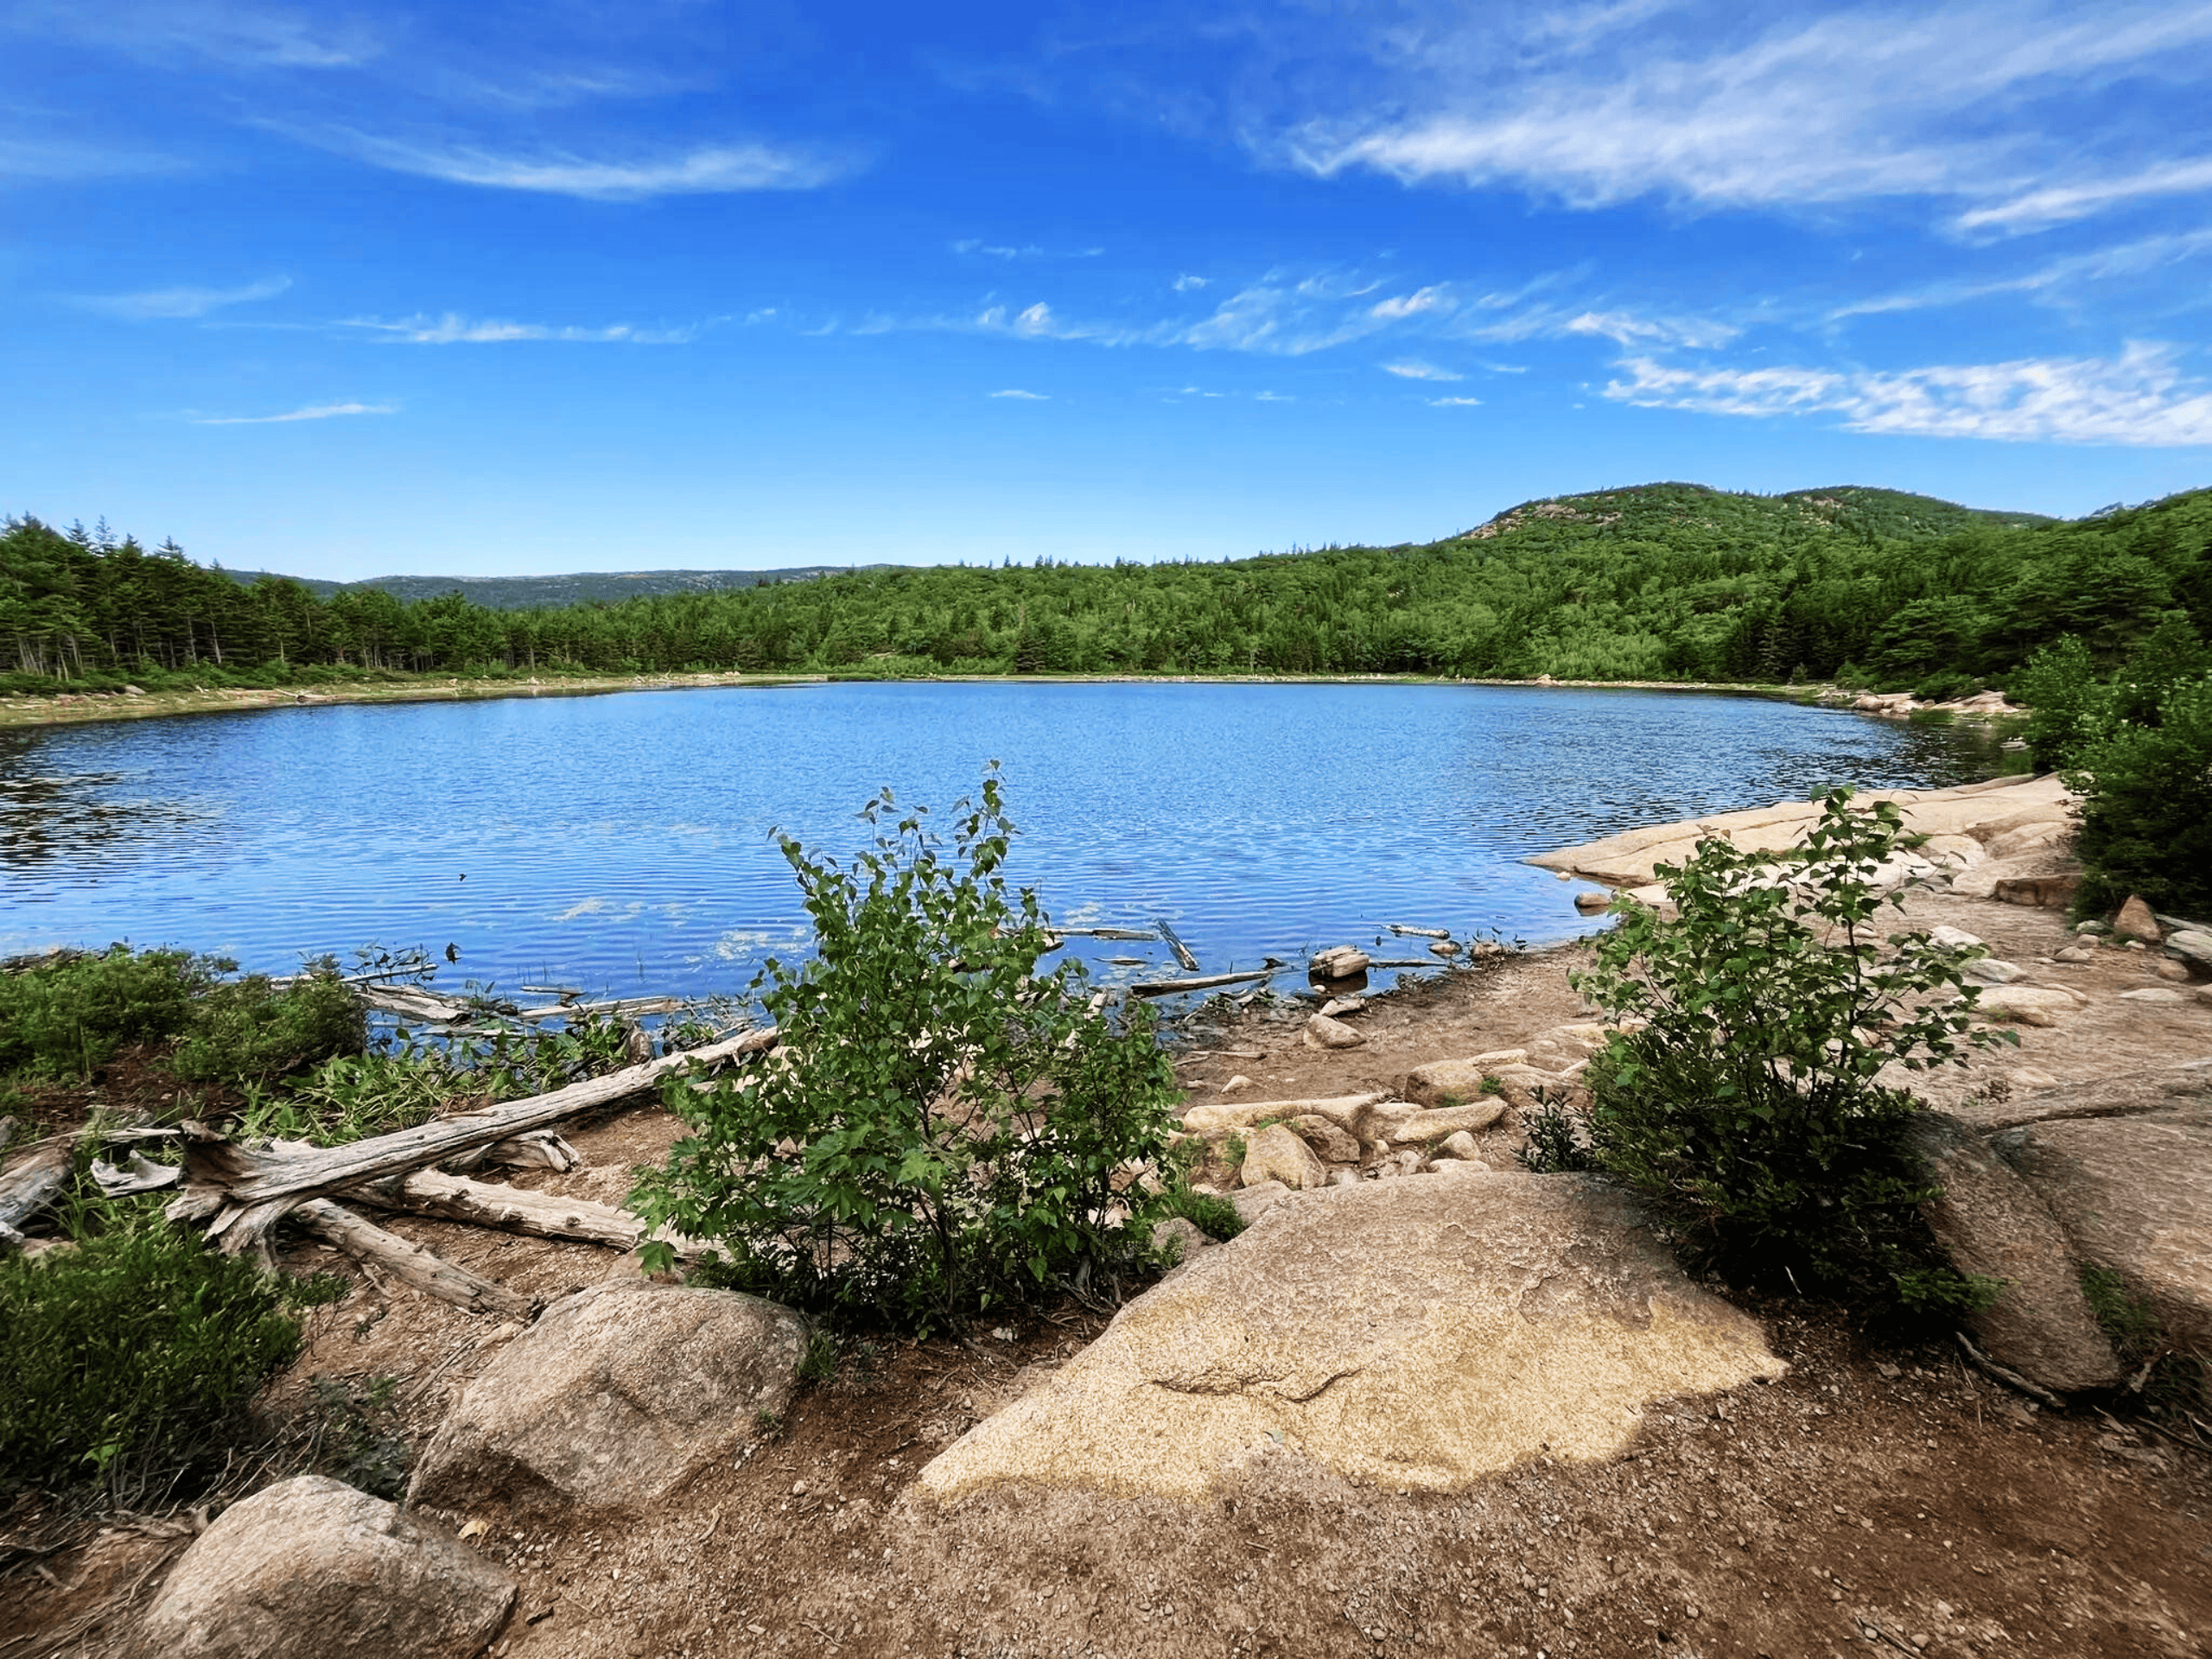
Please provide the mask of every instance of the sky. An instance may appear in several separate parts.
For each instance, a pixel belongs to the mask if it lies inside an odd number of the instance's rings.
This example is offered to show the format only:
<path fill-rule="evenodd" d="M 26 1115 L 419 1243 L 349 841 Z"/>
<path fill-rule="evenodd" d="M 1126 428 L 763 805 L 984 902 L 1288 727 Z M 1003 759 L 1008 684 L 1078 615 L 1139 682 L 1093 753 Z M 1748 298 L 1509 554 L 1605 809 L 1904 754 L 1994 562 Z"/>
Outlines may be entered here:
<path fill-rule="evenodd" d="M 233 0 L 0 0 L 0 511 L 179 542 L 200 562 L 345 580 L 385 574 L 1225 557 L 1300 546 L 1437 539 L 1528 499 L 1662 479 L 1766 492 L 1862 483 L 2067 517 L 2212 483 L 2212 4 L 1976 0 L 1939 4 L 1362 3 L 723 4 L 698 0 L 288 7 Z"/>

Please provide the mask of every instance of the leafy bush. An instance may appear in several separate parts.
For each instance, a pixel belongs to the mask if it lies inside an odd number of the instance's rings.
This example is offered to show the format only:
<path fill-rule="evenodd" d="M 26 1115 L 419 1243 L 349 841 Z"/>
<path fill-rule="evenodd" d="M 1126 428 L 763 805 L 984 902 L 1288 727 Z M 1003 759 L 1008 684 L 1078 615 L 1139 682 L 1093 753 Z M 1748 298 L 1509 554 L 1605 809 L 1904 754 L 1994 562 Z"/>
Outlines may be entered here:
<path fill-rule="evenodd" d="M 58 1079 L 89 1076 L 128 1042 L 176 1042 L 169 1069 L 185 1082 L 231 1082 L 278 1075 L 336 1052 L 359 1050 L 363 1039 L 363 1016 L 328 963 L 279 988 L 262 976 L 226 980 L 235 963 L 168 949 L 137 951 L 118 944 L 100 953 L 56 953 L 0 974 L 0 1072 Z"/>
<path fill-rule="evenodd" d="M 300 1331 L 289 1309 L 342 1293 L 343 1280 L 296 1281 L 269 1277 L 251 1261 L 225 1256 L 162 1222 L 159 1198 L 111 1203 L 94 1198 L 69 1217 L 73 1247 L 0 1259 L 0 1332 L 4 1332 L 10 1376 L 0 1394 L 0 1491 L 31 1484 L 54 1490 L 92 1481 L 114 1494 L 158 1491 L 209 1460 L 239 1428 L 246 1405 L 267 1376 L 296 1354 Z"/>
<path fill-rule="evenodd" d="M 1085 1004 L 1079 964 L 1037 972 L 1046 937 L 1035 893 L 1009 890 L 1001 870 L 1012 835 L 995 767 L 974 802 L 959 803 L 950 859 L 918 812 L 899 820 L 848 868 L 781 839 L 817 930 L 817 956 L 799 968 L 771 959 L 756 985 L 789 1050 L 702 1092 L 672 1078 L 665 1097 L 694 1131 L 635 1195 L 649 1222 L 720 1243 L 731 1255 L 717 1276 L 846 1321 L 883 1319 L 910 1328 L 958 1325 L 975 1312 L 1135 1254 L 1141 1229 L 1110 1229 L 1109 1211 L 1137 1198 L 1131 1175 L 1164 1154 L 1174 1079 L 1141 1008 L 1120 1030 Z M 877 826 L 896 810 L 887 791 L 861 816 Z"/>
<path fill-rule="evenodd" d="M 1870 932 L 1881 907 L 1903 902 L 1877 875 L 1908 839 L 1893 804 L 1855 809 L 1844 789 L 1829 793 L 1804 845 L 1779 852 L 1744 852 L 1720 838 L 1703 840 L 1682 867 L 1660 867 L 1680 916 L 1671 922 L 1643 907 L 1623 908 L 1619 927 L 1599 944 L 1595 970 L 1573 977 L 1576 988 L 1617 1020 L 1649 1022 L 1613 1036 L 1587 1069 L 1592 1103 L 1580 1128 L 1560 1113 L 1535 1126 L 1529 1158 L 1534 1167 L 1597 1167 L 1635 1189 L 1675 1224 L 1694 1256 L 1740 1277 L 1917 1303 L 1970 1302 L 1980 1293 L 1944 1267 L 1916 1211 L 1935 1191 L 1902 1137 L 1919 1106 L 1910 1094 L 1875 1080 L 1886 1063 L 1918 1070 L 1955 1059 L 1979 992 L 1959 976 L 1966 957 L 1917 935 L 1891 934 L 1885 955 Z"/>

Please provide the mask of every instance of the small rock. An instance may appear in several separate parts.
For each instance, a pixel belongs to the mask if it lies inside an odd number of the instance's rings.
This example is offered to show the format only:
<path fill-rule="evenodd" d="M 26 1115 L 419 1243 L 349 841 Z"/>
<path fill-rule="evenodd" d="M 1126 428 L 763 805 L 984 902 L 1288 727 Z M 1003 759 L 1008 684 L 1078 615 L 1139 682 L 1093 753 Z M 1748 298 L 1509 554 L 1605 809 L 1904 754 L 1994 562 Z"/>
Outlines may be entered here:
<path fill-rule="evenodd" d="M 1414 1112 L 1399 1122 L 1391 1130 L 1389 1139 L 1395 1145 L 1402 1146 L 1440 1141 L 1455 1135 L 1478 1133 L 1494 1127 L 1504 1114 L 1505 1103 L 1493 1098 L 1460 1106 Z"/>
<path fill-rule="evenodd" d="M 1368 1039 L 1363 1033 L 1348 1025 L 1324 1014 L 1316 1014 L 1308 1020 L 1304 1033 L 1304 1040 L 1308 1046 L 1320 1049 L 1338 1050 L 1364 1046 Z"/>
<path fill-rule="evenodd" d="M 1358 1141 L 1345 1128 L 1319 1114 L 1307 1114 L 1291 1119 L 1288 1124 L 1319 1156 L 1332 1163 L 1353 1163 L 1358 1161 L 1362 1152 Z"/>
<path fill-rule="evenodd" d="M 1335 1018 L 1364 1012 L 1367 1007 L 1366 1000 L 1358 996 L 1333 997 L 1326 1001 L 1319 1011 L 1322 1016 Z"/>
<path fill-rule="evenodd" d="M 2187 982 L 2190 977 L 2190 969 L 2183 963 L 2178 961 L 2164 960 L 2153 964 L 2153 971 L 2161 978 L 2172 982 Z"/>
<path fill-rule="evenodd" d="M 2151 906 L 2139 896 L 2131 896 L 2122 906 L 2114 920 L 2113 930 L 2120 937 L 2157 944 L 2163 936 Z"/>
<path fill-rule="evenodd" d="M 1354 946 L 1343 945 L 1317 953 L 1311 960 L 1310 971 L 1330 979 L 1344 979 L 1364 973 L 1370 964 L 1371 959 L 1368 954 Z"/>
<path fill-rule="evenodd" d="M 1610 891 L 1588 889 L 1575 893 L 1573 901 L 1578 911 L 1586 914 L 1603 912 L 1610 906 L 1613 896 Z"/>
<path fill-rule="evenodd" d="M 1446 1157 L 1430 1164 L 1429 1173 L 1443 1175 L 1464 1175 L 1487 1174 L 1491 1173 L 1491 1166 L 1478 1157 L 1457 1158 Z"/>
<path fill-rule="evenodd" d="M 1948 925 L 1939 925 L 1929 931 L 1928 938 L 1935 944 L 1955 949 L 1963 949 L 1980 946 L 1985 943 L 1981 938 L 1962 930 Z"/>
<path fill-rule="evenodd" d="M 1441 958 L 1451 958 L 1459 954 L 1460 945 L 1450 940 L 1439 940 L 1432 943 L 1428 947 L 1430 953 Z"/>
<path fill-rule="evenodd" d="M 1241 1185 L 1253 1188 L 1274 1180 L 1298 1190 L 1315 1189 L 1326 1184 L 1326 1171 L 1303 1139 L 1285 1124 L 1274 1124 L 1251 1137 L 1240 1172 Z"/>
<path fill-rule="evenodd" d="M 2054 1075 L 2037 1068 L 2023 1066 L 2015 1068 L 2005 1075 L 2015 1089 L 2029 1091 L 2040 1091 L 2057 1087 L 2060 1080 Z"/>
<path fill-rule="evenodd" d="M 2170 934 L 2165 942 L 2165 950 L 2170 956 L 2177 956 L 2208 967 L 2212 967 L 2212 933 L 2187 929 Z"/>
<path fill-rule="evenodd" d="M 1437 1156 L 1457 1160 L 1475 1160 L 1479 1158 L 1479 1147 L 1471 1133 L 1461 1128 L 1445 1137 L 1436 1148 Z"/>
<path fill-rule="evenodd" d="M 1960 976 L 1968 982 L 1991 986 L 2005 985 L 2021 977 L 2026 970 L 2016 963 L 1995 958 L 1977 958 L 1963 963 L 1959 969 Z"/>
<path fill-rule="evenodd" d="M 2110 933 L 2112 930 L 2109 924 L 2097 919 L 2089 919 L 2076 925 L 2074 931 L 2077 935 L 2094 938 Z"/>
<path fill-rule="evenodd" d="M 352 1651 L 403 1659 L 467 1659 L 483 1650 L 505 1618 L 518 1592 L 515 1580 L 504 1570 L 396 1506 L 324 1476 L 304 1475 L 280 1483 L 228 1508 L 184 1553 L 138 1630 L 139 1651 L 150 1656 L 191 1655 L 196 1659 L 317 1659 Z"/>
<path fill-rule="evenodd" d="M 2136 1002 L 2170 1005 L 2185 1003 L 2189 999 L 2187 994 L 2172 988 L 2159 987 L 2140 988 L 2120 993 L 2119 999 Z"/>
<path fill-rule="evenodd" d="M 2083 946 L 2069 946 L 2060 949 L 2052 959 L 2056 963 L 2077 964 L 2091 963 L 2096 958 L 2094 949 Z"/>
<path fill-rule="evenodd" d="M 1219 1093 L 1227 1096 L 1254 1086 L 1254 1081 L 1248 1076 L 1238 1074 L 1233 1076 L 1220 1087 Z"/>
<path fill-rule="evenodd" d="M 2056 1026 L 2060 1014 L 2071 1013 L 2080 1005 L 2073 994 L 2061 988 L 2004 985 L 1983 992 L 1975 1011 L 1985 1017 L 2039 1027 Z"/>

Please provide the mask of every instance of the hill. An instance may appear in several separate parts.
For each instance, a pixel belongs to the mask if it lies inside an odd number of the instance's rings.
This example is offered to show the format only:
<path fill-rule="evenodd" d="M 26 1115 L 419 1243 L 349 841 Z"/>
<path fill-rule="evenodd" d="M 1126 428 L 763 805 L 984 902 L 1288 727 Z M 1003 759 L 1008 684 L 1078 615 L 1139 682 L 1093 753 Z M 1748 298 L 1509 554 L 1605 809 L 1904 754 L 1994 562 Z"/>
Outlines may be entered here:
<path fill-rule="evenodd" d="M 258 580 L 291 580 L 324 601 L 342 591 L 379 590 L 408 603 L 457 592 L 474 603 L 493 610 L 523 610 L 607 603 L 682 593 L 714 592 L 880 568 L 817 565 L 761 570 L 709 570 L 673 569 L 630 572 L 588 572 L 541 575 L 494 576 L 385 575 L 345 583 L 312 578 L 288 577 L 268 572 L 224 570 L 236 582 L 249 588 Z"/>

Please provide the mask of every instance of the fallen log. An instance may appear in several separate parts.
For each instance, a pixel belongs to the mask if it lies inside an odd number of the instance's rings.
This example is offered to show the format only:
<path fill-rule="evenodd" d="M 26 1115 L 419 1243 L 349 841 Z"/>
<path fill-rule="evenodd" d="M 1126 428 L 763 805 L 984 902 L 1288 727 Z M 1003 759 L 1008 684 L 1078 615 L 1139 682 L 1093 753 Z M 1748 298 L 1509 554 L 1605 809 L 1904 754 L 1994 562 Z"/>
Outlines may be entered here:
<path fill-rule="evenodd" d="M 386 1271 L 419 1291 L 474 1313 L 528 1322 L 535 1311 L 531 1300 L 473 1274 L 356 1216 L 325 1198 L 310 1198 L 296 1205 L 295 1212 L 309 1230 L 357 1261 Z"/>
<path fill-rule="evenodd" d="M 1243 972 L 1217 975 L 1170 981 L 1138 982 L 1128 988 L 1129 994 L 1141 996 L 1167 996 L 1186 992 L 1269 979 L 1281 970 L 1277 968 Z"/>
<path fill-rule="evenodd" d="M 1112 927 L 1093 927 L 1065 926 L 1055 924 L 1050 925 L 1048 931 L 1062 937 L 1081 937 L 1103 940 L 1147 942 L 1157 942 L 1160 935 L 1152 931 Z"/>
<path fill-rule="evenodd" d="M 349 1190 L 347 1196 L 379 1207 L 549 1238 L 578 1240 L 625 1251 L 634 1249 L 648 1236 L 644 1219 L 628 1211 L 600 1203 L 535 1192 L 425 1170 Z M 671 1245 L 680 1257 L 697 1255 L 706 1246 L 679 1235 L 663 1233 L 658 1239 Z"/>
<path fill-rule="evenodd" d="M 19 1234 L 22 1225 L 48 1206 L 59 1195 L 69 1179 L 74 1147 L 73 1138 L 60 1138 L 34 1147 L 29 1155 L 0 1176 L 0 1240 L 12 1241 L 10 1236 Z"/>
<path fill-rule="evenodd" d="M 676 1012 L 686 1006 L 683 999 L 669 996 L 648 996 L 611 1000 L 588 1003 L 563 1003 L 519 1010 L 517 1017 L 524 1021 L 602 1014 L 623 1017 Z"/>
<path fill-rule="evenodd" d="M 690 1067 L 709 1065 L 774 1046 L 778 1030 L 770 1027 L 573 1084 L 545 1095 L 448 1117 L 413 1128 L 341 1146 L 307 1150 L 247 1147 L 204 1130 L 188 1130 L 184 1141 L 185 1189 L 167 1211 L 173 1221 L 210 1220 L 210 1236 L 219 1237 L 251 1220 L 264 1227 L 290 1205 L 400 1172 L 419 1168 L 652 1089 L 663 1077 Z M 245 1248 L 245 1239 L 225 1249 Z"/>
<path fill-rule="evenodd" d="M 1194 974 L 1199 972 L 1201 964 L 1182 941 L 1165 918 L 1160 918 L 1156 925 L 1160 936 L 1169 946 L 1182 967 L 1188 972 Z"/>
<path fill-rule="evenodd" d="M 1449 940 L 1452 936 L 1449 929 L 1434 929 L 1392 924 L 1389 931 L 1395 935 L 1427 938 L 1440 940 Z"/>

